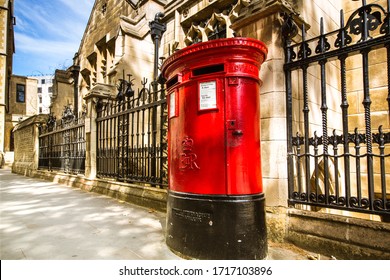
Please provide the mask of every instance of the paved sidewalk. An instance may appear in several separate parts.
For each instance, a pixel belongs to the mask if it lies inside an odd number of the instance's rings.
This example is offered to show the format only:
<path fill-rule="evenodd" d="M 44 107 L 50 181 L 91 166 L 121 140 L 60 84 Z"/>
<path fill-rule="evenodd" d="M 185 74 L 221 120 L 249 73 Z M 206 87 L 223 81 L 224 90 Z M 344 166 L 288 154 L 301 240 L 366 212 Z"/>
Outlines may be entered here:
<path fill-rule="evenodd" d="M 1 169 L 0 174 L 0 259 L 26 259 L 33 260 L 40 259 L 49 260 L 53 259 L 70 260 L 76 259 L 91 260 L 108 259 L 112 260 L 127 259 L 137 260 L 180 259 L 165 246 L 163 231 L 165 218 L 163 214 L 125 203 L 121 203 L 114 199 L 94 193 L 88 192 L 47 181 L 38 180 L 13 174 L 8 170 Z"/>
<path fill-rule="evenodd" d="M 176 260 L 181 259 L 170 251 L 164 242 L 165 214 L 119 201 L 112 198 L 51 182 L 44 181 L 14 174 L 8 169 L 0 169 L 0 260 L 17 260 L 21 259 L 34 260 Z M 298 250 L 294 247 L 287 247 L 269 244 L 269 259 L 308 259 L 308 254 L 302 250 Z"/>

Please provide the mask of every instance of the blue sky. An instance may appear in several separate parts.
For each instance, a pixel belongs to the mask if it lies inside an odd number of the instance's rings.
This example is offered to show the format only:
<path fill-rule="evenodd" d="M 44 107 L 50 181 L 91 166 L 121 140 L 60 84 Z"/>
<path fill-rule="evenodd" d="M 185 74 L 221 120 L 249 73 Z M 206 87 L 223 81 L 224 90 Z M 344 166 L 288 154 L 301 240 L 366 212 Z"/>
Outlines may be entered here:
<path fill-rule="evenodd" d="M 46 74 L 54 74 L 55 69 L 65 69 L 71 65 L 73 61 L 73 56 L 77 52 L 95 0 L 15 0 L 14 14 L 16 18 L 15 35 L 15 39 L 16 51 L 14 55 L 13 70 L 13 74 L 26 76 Z"/>

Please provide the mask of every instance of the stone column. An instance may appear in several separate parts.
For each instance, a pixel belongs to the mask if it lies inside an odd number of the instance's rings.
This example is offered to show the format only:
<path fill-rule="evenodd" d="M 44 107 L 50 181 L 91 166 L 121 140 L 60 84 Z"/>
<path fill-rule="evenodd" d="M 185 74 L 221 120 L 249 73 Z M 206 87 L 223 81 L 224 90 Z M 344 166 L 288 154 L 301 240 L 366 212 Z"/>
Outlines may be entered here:
<path fill-rule="evenodd" d="M 79 102 L 78 98 L 79 94 L 78 90 L 79 82 L 78 84 L 80 70 L 80 66 L 76 65 L 74 65 L 70 67 L 70 71 L 72 72 L 73 80 L 73 84 L 74 88 L 73 91 L 74 106 L 73 110 L 76 117 L 80 116 L 79 115 Z"/>
<path fill-rule="evenodd" d="M 281 29 L 282 23 L 281 13 L 293 14 L 293 8 L 287 4 L 287 1 L 254 1 L 250 4 L 241 10 L 239 18 L 233 23 L 231 27 L 238 36 L 253 38 L 260 40 L 265 43 L 268 48 L 267 60 L 261 65 L 260 77 L 263 82 L 260 92 L 261 92 L 260 103 L 262 162 L 262 178 L 266 202 L 268 234 L 270 240 L 277 241 L 283 241 L 286 233 L 286 216 L 288 196 L 287 166 L 286 105 L 284 74 L 283 66 L 284 64 L 284 53 L 282 35 Z"/>
<path fill-rule="evenodd" d="M 87 115 L 85 121 L 85 128 L 86 150 L 85 173 L 85 177 L 92 179 L 96 178 L 97 170 L 97 125 L 96 121 L 97 117 L 98 109 L 100 106 L 104 106 L 111 97 L 114 96 L 115 88 L 114 86 L 102 84 L 96 84 L 84 98 L 87 104 Z"/>

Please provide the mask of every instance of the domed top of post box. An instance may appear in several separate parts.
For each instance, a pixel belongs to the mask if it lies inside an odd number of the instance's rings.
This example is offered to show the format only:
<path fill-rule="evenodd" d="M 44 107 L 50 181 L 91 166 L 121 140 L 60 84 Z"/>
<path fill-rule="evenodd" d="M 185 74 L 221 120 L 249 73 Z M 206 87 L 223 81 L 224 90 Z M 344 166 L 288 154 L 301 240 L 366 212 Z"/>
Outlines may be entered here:
<path fill-rule="evenodd" d="M 164 61 L 161 71 L 163 77 L 167 80 L 169 80 L 177 74 L 182 72 L 186 69 L 192 69 L 209 65 L 213 65 L 230 64 L 226 62 L 234 62 L 224 68 L 225 76 L 234 75 L 241 75 L 250 76 L 254 78 L 258 78 L 258 73 L 261 65 L 265 59 L 268 51 L 266 45 L 262 42 L 258 40 L 250 38 L 245 38 L 235 37 L 237 38 L 218 39 L 191 45 L 174 53 Z M 247 65 L 243 67 L 239 67 L 238 64 Z"/>

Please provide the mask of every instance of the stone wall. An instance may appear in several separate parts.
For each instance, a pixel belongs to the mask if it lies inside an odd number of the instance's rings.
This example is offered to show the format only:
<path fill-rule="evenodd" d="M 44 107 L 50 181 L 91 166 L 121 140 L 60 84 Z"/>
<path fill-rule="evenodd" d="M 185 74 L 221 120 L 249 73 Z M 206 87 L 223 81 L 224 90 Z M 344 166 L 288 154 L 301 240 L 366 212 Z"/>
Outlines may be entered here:
<path fill-rule="evenodd" d="M 339 259 L 349 260 L 354 259 L 390 259 L 390 224 L 340 216 L 290 209 L 289 208 L 287 221 L 288 229 L 286 240 L 293 243 L 302 248 L 313 251 L 328 256 L 333 256 Z"/>
<path fill-rule="evenodd" d="M 14 133 L 15 145 L 14 162 L 11 170 L 15 173 L 26 175 L 30 175 L 34 173 L 38 168 L 39 152 L 39 142 L 38 138 L 39 134 L 39 124 L 46 122 L 47 115 L 39 115 L 28 118 L 15 126 Z"/>

